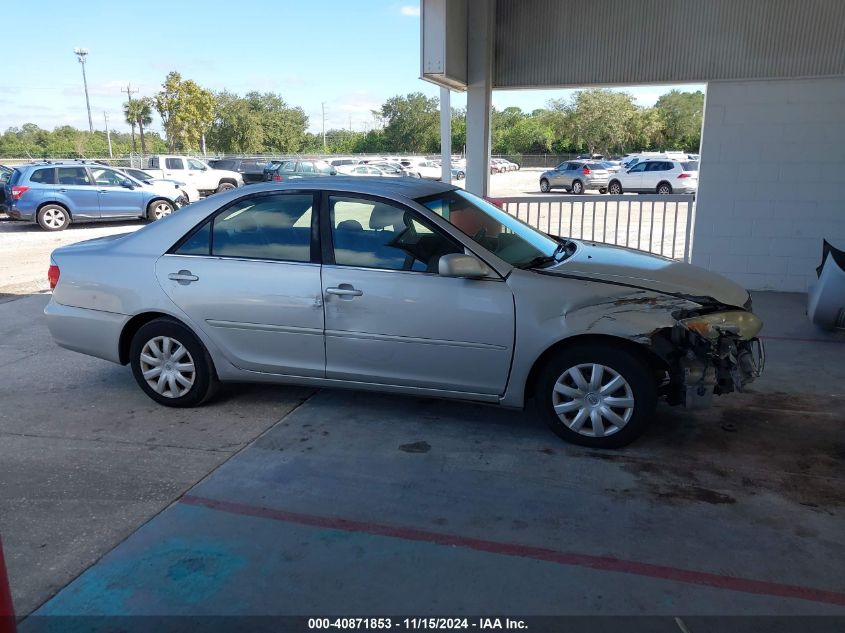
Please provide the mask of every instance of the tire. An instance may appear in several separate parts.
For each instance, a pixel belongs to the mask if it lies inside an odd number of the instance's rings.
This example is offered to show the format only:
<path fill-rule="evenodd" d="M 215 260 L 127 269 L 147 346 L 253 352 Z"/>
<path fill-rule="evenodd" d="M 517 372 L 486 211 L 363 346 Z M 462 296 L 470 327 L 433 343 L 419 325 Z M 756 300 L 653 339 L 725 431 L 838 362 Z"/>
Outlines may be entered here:
<path fill-rule="evenodd" d="M 554 433 L 568 442 L 594 448 L 617 448 L 627 445 L 641 435 L 654 413 L 657 401 L 657 386 L 653 371 L 646 362 L 633 353 L 606 343 L 580 344 L 560 350 L 544 366 L 535 385 L 535 397 L 539 413 Z M 597 375 L 601 386 L 597 391 L 592 384 L 593 370 L 596 366 L 602 367 L 601 373 Z M 581 374 L 581 384 L 579 388 L 574 371 Z M 607 406 L 609 397 L 619 406 Z M 554 409 L 558 406 L 560 414 Z"/>
<path fill-rule="evenodd" d="M 36 219 L 40 227 L 47 231 L 60 231 L 65 229 L 69 226 L 71 219 L 69 211 L 63 206 L 56 204 L 47 204 L 38 211 Z"/>
<path fill-rule="evenodd" d="M 607 188 L 599 188 L 599 190 L 598 190 L 600 194 L 606 194 L 608 190 Z"/>
<path fill-rule="evenodd" d="M 146 217 L 149 221 L 153 221 L 161 219 L 172 213 L 176 209 L 173 203 L 164 199 L 158 199 L 150 202 L 147 208 Z"/>
<path fill-rule="evenodd" d="M 662 195 L 667 195 L 672 193 L 672 188 L 670 184 L 666 182 L 662 182 L 657 185 L 656 192 Z"/>
<path fill-rule="evenodd" d="M 546 193 L 547 193 L 552 190 L 549 181 L 544 178 L 540 180 L 540 188 L 541 192 Z"/>
<path fill-rule="evenodd" d="M 580 195 L 584 193 L 584 188 L 583 183 L 579 180 L 574 180 L 572 186 L 572 193 L 576 195 Z"/>
<path fill-rule="evenodd" d="M 622 195 L 623 191 L 620 181 L 614 180 L 610 182 L 608 188 L 608 192 L 612 195 Z"/>
<path fill-rule="evenodd" d="M 458 181 L 459 180 L 463 180 L 465 178 L 465 174 L 463 171 L 459 171 L 456 177 Z"/>
<path fill-rule="evenodd" d="M 236 188 L 236 185 L 230 182 L 221 182 L 216 190 L 217 193 L 221 193 L 223 192 L 232 190 Z"/>
<path fill-rule="evenodd" d="M 186 326 L 167 318 L 158 318 L 142 326 L 135 334 L 130 345 L 130 363 L 135 380 L 148 396 L 159 404 L 172 407 L 191 407 L 198 406 L 211 397 L 218 387 L 218 383 L 212 361 L 199 339 Z M 166 370 L 173 376 L 173 380 L 159 378 Z M 157 382 L 155 388 L 148 380 Z M 159 367 L 159 372 L 148 375 Z M 179 353 L 178 359 L 171 358 Z M 175 360 L 183 361 L 177 364 Z"/>

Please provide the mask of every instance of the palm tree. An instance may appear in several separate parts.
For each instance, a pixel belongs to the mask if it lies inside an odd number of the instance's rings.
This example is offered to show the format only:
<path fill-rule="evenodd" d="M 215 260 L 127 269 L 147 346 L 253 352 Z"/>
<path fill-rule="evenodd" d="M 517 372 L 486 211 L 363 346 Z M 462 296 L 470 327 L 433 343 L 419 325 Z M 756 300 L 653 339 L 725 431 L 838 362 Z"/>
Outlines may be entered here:
<path fill-rule="evenodd" d="M 145 140 L 144 135 L 144 126 L 149 126 L 152 122 L 152 101 L 148 96 L 142 98 L 129 101 L 123 105 L 127 123 L 131 126 L 132 132 L 133 152 L 135 149 L 135 143 L 134 130 L 136 124 L 139 129 L 141 148 L 141 153 L 146 154 Z"/>
<path fill-rule="evenodd" d="M 131 99 L 129 101 L 123 104 L 123 109 L 125 120 L 131 127 L 132 147 L 133 154 L 136 150 L 135 135 L 135 128 L 137 120 L 137 108 L 136 106 L 137 100 L 133 102 Z"/>
<path fill-rule="evenodd" d="M 144 97 L 135 101 L 139 103 L 136 121 L 139 127 L 141 150 L 142 154 L 146 154 L 146 151 L 144 135 L 144 126 L 148 126 L 152 124 L 152 99 L 149 97 Z"/>

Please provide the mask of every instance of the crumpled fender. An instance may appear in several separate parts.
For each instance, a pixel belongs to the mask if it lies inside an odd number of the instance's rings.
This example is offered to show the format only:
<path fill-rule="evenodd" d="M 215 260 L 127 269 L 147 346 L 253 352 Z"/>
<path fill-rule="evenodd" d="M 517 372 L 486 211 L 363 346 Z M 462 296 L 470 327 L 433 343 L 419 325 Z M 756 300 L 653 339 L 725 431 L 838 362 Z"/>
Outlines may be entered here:
<path fill-rule="evenodd" d="M 677 325 L 677 320 L 672 313 L 699 308 L 700 304 L 685 299 L 654 292 L 637 290 L 596 303 L 592 302 L 579 306 L 570 306 L 563 315 L 568 330 L 582 334 L 601 334 L 627 338 L 636 342 L 648 345 L 656 332 Z"/>

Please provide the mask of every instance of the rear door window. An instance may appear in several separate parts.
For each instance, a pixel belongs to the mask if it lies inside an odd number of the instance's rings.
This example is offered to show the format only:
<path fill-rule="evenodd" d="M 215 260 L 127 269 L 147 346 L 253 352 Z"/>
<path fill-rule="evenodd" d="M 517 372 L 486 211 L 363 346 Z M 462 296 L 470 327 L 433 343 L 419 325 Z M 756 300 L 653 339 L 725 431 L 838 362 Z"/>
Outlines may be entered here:
<path fill-rule="evenodd" d="M 38 169 L 33 172 L 29 179 L 31 182 L 45 184 L 56 184 L 55 172 L 55 168 L 47 168 L 45 169 Z"/>
<path fill-rule="evenodd" d="M 60 167 L 56 169 L 57 173 L 58 184 L 74 186 L 92 185 L 87 170 L 83 167 Z"/>
<path fill-rule="evenodd" d="M 212 256 L 299 262 L 311 262 L 311 225 L 313 196 L 306 194 L 280 194 L 248 198 L 239 202 L 220 213 L 213 219 L 211 249 Z"/>

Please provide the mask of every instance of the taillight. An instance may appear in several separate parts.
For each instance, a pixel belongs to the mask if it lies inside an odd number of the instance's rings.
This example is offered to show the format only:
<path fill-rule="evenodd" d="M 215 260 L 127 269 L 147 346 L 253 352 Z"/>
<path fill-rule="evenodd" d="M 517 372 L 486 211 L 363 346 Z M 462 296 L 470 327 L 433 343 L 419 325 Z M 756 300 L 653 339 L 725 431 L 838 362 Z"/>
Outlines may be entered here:
<path fill-rule="evenodd" d="M 19 200 L 23 194 L 29 190 L 29 187 L 16 185 L 11 188 L 12 199 L 15 201 Z"/>
<path fill-rule="evenodd" d="M 584 166 L 582 169 L 583 176 L 584 175 L 589 175 L 591 172 L 590 168 L 588 166 Z"/>
<path fill-rule="evenodd" d="M 58 266 L 54 264 L 50 264 L 48 271 L 48 279 L 51 289 L 55 289 L 60 277 L 60 270 Z"/>
<path fill-rule="evenodd" d="M 282 181 L 283 179 L 282 175 L 276 174 L 273 176 L 273 181 Z"/>
<path fill-rule="evenodd" d="M 687 178 L 691 177 L 691 174 L 687 173 L 680 173 L 677 178 L 680 179 Z"/>

